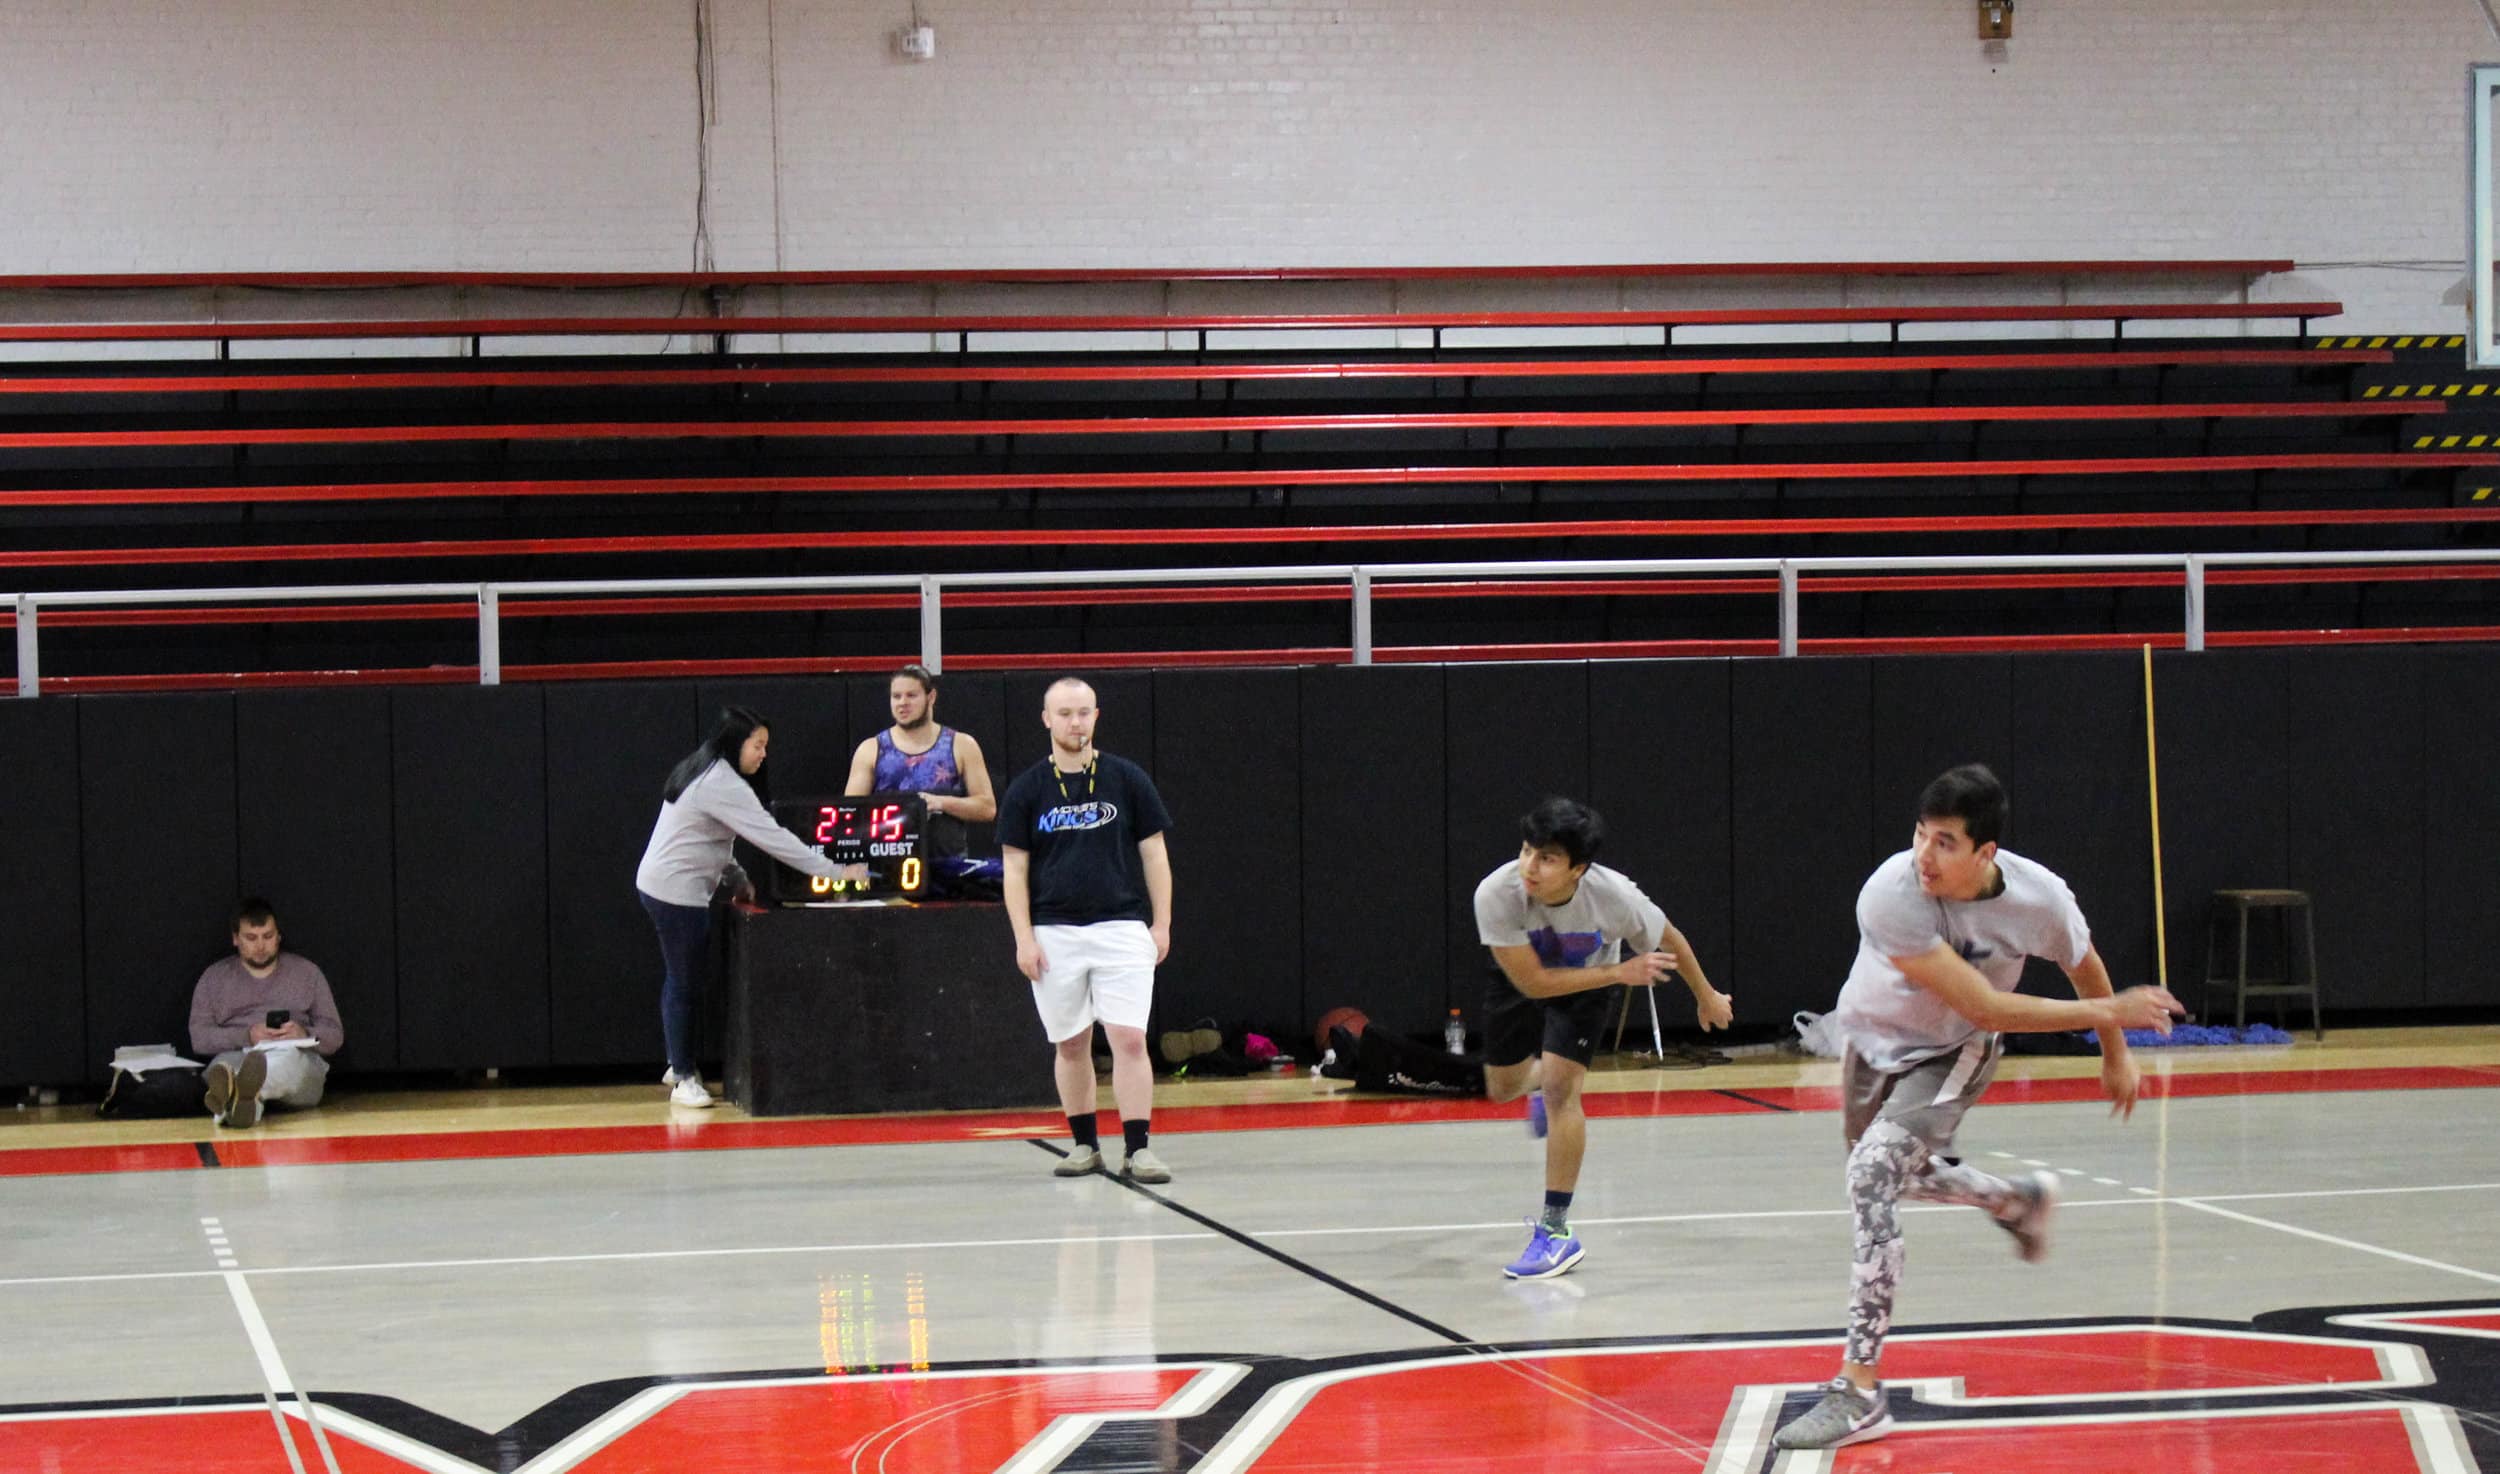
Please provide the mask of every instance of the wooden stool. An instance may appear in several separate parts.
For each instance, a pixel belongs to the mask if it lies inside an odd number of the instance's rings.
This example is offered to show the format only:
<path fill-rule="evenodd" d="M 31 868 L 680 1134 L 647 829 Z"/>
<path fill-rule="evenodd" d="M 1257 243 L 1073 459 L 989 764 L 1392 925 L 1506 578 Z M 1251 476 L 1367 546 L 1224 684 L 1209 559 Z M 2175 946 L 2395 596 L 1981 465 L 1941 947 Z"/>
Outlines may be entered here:
<path fill-rule="evenodd" d="M 2206 1020 L 2215 986 L 2228 983 L 2235 992 L 2235 1027 L 2245 1028 L 2247 1000 L 2252 997 L 2277 999 L 2278 1024 L 2285 1021 L 2285 998 L 2306 997 L 2311 1010 L 2314 1036 L 2322 1041 L 2323 1032 L 2310 895 L 2295 889 L 2220 889 L 2213 894 L 2208 919 L 2205 973 L 2199 1003 L 2199 1022 Z M 2251 913 L 2270 911 L 2277 925 L 2279 975 L 2249 976 L 2249 934 Z M 2218 938 L 2235 939 L 2230 970 L 2218 970 L 2222 957 Z M 2296 918 L 2300 943 L 2296 956 L 2293 941 Z"/>

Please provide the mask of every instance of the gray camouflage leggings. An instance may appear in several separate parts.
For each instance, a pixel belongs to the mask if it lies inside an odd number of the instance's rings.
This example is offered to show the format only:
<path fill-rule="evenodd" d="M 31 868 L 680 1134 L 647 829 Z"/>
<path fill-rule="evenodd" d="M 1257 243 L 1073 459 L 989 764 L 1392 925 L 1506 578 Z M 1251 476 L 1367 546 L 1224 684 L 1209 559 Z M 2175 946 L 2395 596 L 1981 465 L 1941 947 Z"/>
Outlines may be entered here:
<path fill-rule="evenodd" d="M 2004 1180 L 1932 1154 L 1924 1143 L 1897 1122 L 1879 1120 L 1856 1142 L 1847 1161 L 1847 1180 L 1854 1218 L 1852 1284 L 1845 1359 L 1853 1365 L 1872 1366 L 1878 1362 L 1905 1262 L 1896 1208 L 1902 1198 L 1975 1206 L 2003 1219 L 2022 1204 L 2018 1190 Z"/>

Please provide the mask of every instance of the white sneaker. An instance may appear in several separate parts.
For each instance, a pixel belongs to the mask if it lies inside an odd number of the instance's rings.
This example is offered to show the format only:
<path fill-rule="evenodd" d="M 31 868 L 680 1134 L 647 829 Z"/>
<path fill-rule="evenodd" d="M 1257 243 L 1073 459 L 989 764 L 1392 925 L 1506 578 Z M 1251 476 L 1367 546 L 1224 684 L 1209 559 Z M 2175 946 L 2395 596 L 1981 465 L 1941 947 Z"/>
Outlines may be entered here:
<path fill-rule="evenodd" d="M 693 1074 L 678 1079 L 670 1095 L 671 1106 L 698 1109 L 708 1109 L 716 1104 L 714 1097 L 709 1093 L 698 1074 Z"/>
<path fill-rule="evenodd" d="M 665 1086 L 675 1086 L 679 1081 L 679 1077 L 672 1067 L 666 1067 L 659 1081 Z"/>

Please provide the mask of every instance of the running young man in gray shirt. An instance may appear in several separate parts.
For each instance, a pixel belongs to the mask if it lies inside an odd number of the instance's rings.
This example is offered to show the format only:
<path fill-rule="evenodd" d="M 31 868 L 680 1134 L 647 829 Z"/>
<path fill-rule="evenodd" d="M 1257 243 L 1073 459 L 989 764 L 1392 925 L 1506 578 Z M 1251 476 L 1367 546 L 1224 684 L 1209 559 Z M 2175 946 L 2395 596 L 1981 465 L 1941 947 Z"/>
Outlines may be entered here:
<path fill-rule="evenodd" d="M 1814 1406 L 1774 1435 L 1780 1449 L 1833 1448 L 1882 1438 L 1893 1426 L 1877 1368 L 1905 1258 L 1896 1209 L 1901 1198 L 1980 1207 L 2011 1235 L 2024 1262 L 2045 1256 L 2055 1177 L 2045 1171 L 2015 1183 L 1976 1170 L 1952 1155 L 1956 1128 L 1993 1078 L 2002 1032 L 2095 1031 L 2103 1054 L 2102 1083 L 2116 1115 L 2131 1114 L 2141 1082 L 2122 1032 L 2129 1028 L 2167 1029 L 2183 1007 L 2162 987 L 2114 989 L 2071 891 L 2056 873 L 1998 846 L 2009 805 L 2002 785 L 1985 766 L 1965 765 L 1939 776 L 1922 792 L 1912 846 L 1882 863 L 1864 885 L 1856 907 L 1861 941 L 1836 1011 L 1846 1045 L 1842 1081 L 1848 1188 L 1854 1217 L 1852 1289 L 1843 1367 Z M 2071 1002 L 2016 993 L 2027 957 L 2051 959 L 2065 972 L 2078 997 Z"/>
<path fill-rule="evenodd" d="M 1499 971 L 1488 982 L 1484 1027 L 1487 1094 L 1498 1103 L 1528 1095 L 1530 1133 L 1546 1139 L 1545 1197 L 1527 1248 L 1504 1272 L 1513 1280 L 1566 1274 L 1585 1254 L 1567 1220 L 1586 1144 L 1581 1088 L 1599 1036 L 1621 997 L 1617 985 L 1651 987 L 1673 970 L 1685 978 L 1704 1030 L 1728 1025 L 1733 1003 L 1709 985 L 1686 939 L 1628 876 L 1592 862 L 1603 837 L 1603 822 L 1593 810 L 1572 800 L 1550 797 L 1521 819 L 1521 854 L 1483 879 L 1473 897 L 1479 933 Z"/>

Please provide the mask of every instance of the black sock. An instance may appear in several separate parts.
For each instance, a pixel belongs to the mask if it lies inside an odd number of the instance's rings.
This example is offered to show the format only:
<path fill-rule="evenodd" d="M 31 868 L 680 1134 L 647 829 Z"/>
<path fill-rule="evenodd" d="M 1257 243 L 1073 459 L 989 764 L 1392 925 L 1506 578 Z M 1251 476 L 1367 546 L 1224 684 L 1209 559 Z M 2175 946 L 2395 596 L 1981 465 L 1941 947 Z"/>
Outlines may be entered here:
<path fill-rule="evenodd" d="M 1098 1147 L 1098 1130 L 1096 1117 L 1089 1115 L 1069 1115 L 1068 1120 L 1072 1138 L 1079 1149 L 1093 1149 Z"/>
<path fill-rule="evenodd" d="M 1554 1232 L 1561 1233 L 1567 1228 L 1567 1213 L 1574 1195 L 1571 1191 L 1549 1190 L 1544 1193 L 1544 1208 L 1539 1220 L 1541 1225 Z"/>
<path fill-rule="evenodd" d="M 1140 1119 L 1122 1119 L 1125 1151 L 1132 1154 L 1147 1148 L 1149 1135 L 1149 1121 Z"/>

